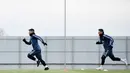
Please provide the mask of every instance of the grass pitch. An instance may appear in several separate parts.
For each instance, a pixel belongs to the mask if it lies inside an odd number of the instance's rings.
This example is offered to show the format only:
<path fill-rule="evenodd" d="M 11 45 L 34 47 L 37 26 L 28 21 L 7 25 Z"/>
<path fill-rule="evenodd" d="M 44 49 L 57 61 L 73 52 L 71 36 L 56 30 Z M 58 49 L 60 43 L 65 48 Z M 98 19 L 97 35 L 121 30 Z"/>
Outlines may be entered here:
<path fill-rule="evenodd" d="M 66 70 L 68 71 L 60 70 L 51 70 L 47 71 L 41 70 L 0 70 L 0 73 L 130 73 L 130 70 L 110 70 L 106 72 L 105 71 L 91 70 Z"/>

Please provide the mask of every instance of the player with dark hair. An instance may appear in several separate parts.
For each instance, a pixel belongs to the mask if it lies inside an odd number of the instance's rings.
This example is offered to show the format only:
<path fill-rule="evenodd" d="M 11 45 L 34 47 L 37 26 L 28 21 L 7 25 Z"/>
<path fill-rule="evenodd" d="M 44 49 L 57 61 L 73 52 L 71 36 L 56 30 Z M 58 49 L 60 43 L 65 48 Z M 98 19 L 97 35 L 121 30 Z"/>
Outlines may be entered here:
<path fill-rule="evenodd" d="M 103 68 L 103 66 L 105 62 L 106 57 L 108 57 L 108 56 L 114 61 L 121 61 L 125 63 L 127 66 L 127 62 L 126 59 L 122 59 L 114 56 L 113 51 L 113 47 L 114 39 L 113 38 L 109 36 L 104 34 L 104 30 L 102 29 L 97 30 L 100 32 L 98 32 L 100 40 L 97 42 L 95 43 L 98 44 L 103 44 L 103 46 L 105 50 L 101 58 L 102 59 L 101 64 L 102 65 L 98 68 L 95 69 L 100 70 L 104 69 Z"/>
<path fill-rule="evenodd" d="M 47 42 L 46 44 L 43 39 L 39 36 L 38 37 L 35 33 L 35 30 L 33 29 L 29 29 L 29 33 L 30 37 L 29 43 L 28 41 L 26 41 L 25 37 L 23 40 L 27 45 L 31 45 L 32 44 L 33 49 L 27 56 L 28 58 L 32 60 L 37 62 L 37 67 L 38 67 L 40 63 L 46 68 L 43 70 L 49 70 L 49 68 L 46 64 L 44 60 L 42 58 L 41 53 L 41 49 L 38 43 L 38 39 L 39 40 L 44 44 L 42 45 L 47 46 Z M 36 57 L 36 58 L 35 59 L 35 57 Z"/>

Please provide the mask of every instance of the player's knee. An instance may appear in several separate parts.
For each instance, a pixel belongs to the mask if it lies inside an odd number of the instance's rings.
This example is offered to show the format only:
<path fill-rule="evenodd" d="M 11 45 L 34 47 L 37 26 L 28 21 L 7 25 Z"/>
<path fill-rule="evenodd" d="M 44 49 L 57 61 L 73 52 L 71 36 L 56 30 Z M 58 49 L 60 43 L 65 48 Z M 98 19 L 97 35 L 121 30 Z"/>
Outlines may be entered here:
<path fill-rule="evenodd" d="M 26 56 L 29 58 L 32 56 L 29 54 Z"/>

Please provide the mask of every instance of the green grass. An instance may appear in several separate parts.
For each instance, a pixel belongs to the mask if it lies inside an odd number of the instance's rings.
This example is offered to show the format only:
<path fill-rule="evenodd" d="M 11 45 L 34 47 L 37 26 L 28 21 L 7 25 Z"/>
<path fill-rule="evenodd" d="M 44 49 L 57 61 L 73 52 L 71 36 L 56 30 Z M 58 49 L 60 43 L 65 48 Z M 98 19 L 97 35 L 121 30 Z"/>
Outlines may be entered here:
<path fill-rule="evenodd" d="M 130 70 L 110 70 L 106 72 L 102 71 L 92 70 L 70 70 L 66 71 L 62 70 L 51 70 L 47 71 L 41 70 L 0 70 L 0 73 L 130 73 Z"/>

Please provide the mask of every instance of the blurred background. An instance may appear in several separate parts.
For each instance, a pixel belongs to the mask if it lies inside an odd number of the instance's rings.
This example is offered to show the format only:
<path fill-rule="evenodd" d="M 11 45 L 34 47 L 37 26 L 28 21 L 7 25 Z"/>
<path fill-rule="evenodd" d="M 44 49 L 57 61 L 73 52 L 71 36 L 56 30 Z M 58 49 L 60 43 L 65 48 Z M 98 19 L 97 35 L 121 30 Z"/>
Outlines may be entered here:
<path fill-rule="evenodd" d="M 96 36 L 97 34 L 97 29 L 100 28 L 104 28 L 105 32 L 113 36 L 130 36 L 129 32 L 130 28 L 129 26 L 130 22 L 129 20 L 130 16 L 130 8 L 129 10 L 130 5 L 130 1 L 128 0 L 66 0 L 66 20 L 67 32 L 67 36 Z M 36 30 L 37 34 L 39 34 L 43 36 L 64 36 L 64 0 L 0 0 L 0 28 L 4 29 L 5 32 L 10 36 L 27 36 L 28 34 L 27 32 L 29 28 L 33 28 Z"/>
<path fill-rule="evenodd" d="M 118 56 L 122 58 L 126 58 L 130 64 L 130 48 L 129 43 L 130 45 L 130 32 L 129 34 L 130 26 L 130 8 L 130 0 L 0 0 L 0 60 L 0 69 L 19 69 L 36 68 L 35 62 L 29 60 L 26 56 L 30 51 L 33 47 L 25 45 L 22 41 L 23 36 L 28 36 L 28 30 L 29 28 L 33 28 L 35 29 L 37 34 L 41 36 L 44 36 L 44 40 L 48 43 L 48 47 L 45 47 L 41 44 L 40 44 L 42 48 L 43 48 L 42 53 L 44 59 L 49 65 L 51 69 L 63 69 L 66 67 L 70 69 L 78 69 L 83 68 L 88 69 L 86 68 L 94 69 L 99 66 L 101 56 L 103 51 L 103 47 L 95 45 L 95 42 L 98 40 L 97 33 L 98 28 L 103 28 L 105 31 L 105 33 L 111 35 L 115 40 L 114 46 L 114 50 L 115 56 Z M 125 66 L 122 62 L 115 62 L 111 61 L 108 57 L 105 67 L 109 69 L 130 69 L 130 65 Z M 65 34 L 64 27 L 66 24 L 66 39 L 64 38 Z M 25 38 L 29 39 L 29 36 Z M 40 68 L 44 68 L 41 65 Z M 65 18 L 66 16 L 66 20 L 65 22 Z"/>

